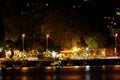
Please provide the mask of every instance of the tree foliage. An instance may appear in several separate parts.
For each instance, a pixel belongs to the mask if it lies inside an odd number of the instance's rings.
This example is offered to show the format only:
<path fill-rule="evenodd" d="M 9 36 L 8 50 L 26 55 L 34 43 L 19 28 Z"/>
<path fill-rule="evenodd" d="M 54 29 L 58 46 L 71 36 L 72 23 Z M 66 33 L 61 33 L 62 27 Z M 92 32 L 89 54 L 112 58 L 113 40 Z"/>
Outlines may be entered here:
<path fill-rule="evenodd" d="M 96 33 L 98 32 L 94 33 L 90 33 L 85 36 L 85 41 L 89 47 L 95 49 L 99 48 L 103 48 L 107 46 L 106 45 L 107 41 L 106 43 L 107 39 L 105 35 L 101 33 Z"/>
<path fill-rule="evenodd" d="M 102 27 L 98 26 L 95 26 L 99 24 L 95 18 L 94 19 L 93 15 L 86 15 L 85 11 L 72 9 L 66 7 L 62 8 L 56 7 L 58 8 L 53 7 L 52 6 L 50 10 L 49 7 L 46 11 L 46 8 L 34 7 L 33 9 L 30 13 L 26 11 L 27 12 L 22 11 L 20 15 L 14 15 L 10 17 L 5 18 L 4 22 L 6 30 L 6 34 L 10 37 L 7 38 L 7 40 L 12 38 L 13 37 L 17 39 L 16 44 L 18 41 L 20 46 L 21 42 L 21 37 L 22 33 L 24 33 L 26 34 L 25 41 L 26 39 L 25 44 L 29 47 L 34 48 L 38 47 L 42 45 L 45 48 L 46 33 L 50 35 L 50 41 L 53 46 L 51 47 L 54 47 L 59 46 L 62 48 L 70 48 L 77 45 L 77 43 L 79 43 L 84 46 L 86 46 L 86 42 L 88 46 L 92 48 L 97 48 L 105 46 L 105 42 L 106 38 L 105 38 L 104 34 L 98 33 L 102 31 L 97 32 Z M 81 39 L 79 38 L 83 37 L 83 39 Z M 83 40 L 84 38 L 85 42 Z M 95 30 L 96 32 L 94 32 Z M 54 48 L 50 48 L 52 49 Z"/>

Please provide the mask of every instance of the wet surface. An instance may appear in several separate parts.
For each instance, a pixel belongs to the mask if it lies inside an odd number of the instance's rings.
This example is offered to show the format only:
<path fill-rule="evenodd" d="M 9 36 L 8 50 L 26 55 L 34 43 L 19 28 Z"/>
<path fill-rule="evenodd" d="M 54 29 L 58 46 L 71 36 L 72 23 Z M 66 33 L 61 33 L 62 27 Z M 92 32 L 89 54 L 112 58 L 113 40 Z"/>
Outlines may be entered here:
<path fill-rule="evenodd" d="M 30 67 L 25 67 L 13 69 L 11 68 L 1 69 L 0 80 L 109 80 L 107 79 L 112 80 L 120 80 L 120 65 L 114 65 L 106 66 L 102 65 L 104 66 L 71 66 L 55 67 L 46 67 L 42 68 Z"/>

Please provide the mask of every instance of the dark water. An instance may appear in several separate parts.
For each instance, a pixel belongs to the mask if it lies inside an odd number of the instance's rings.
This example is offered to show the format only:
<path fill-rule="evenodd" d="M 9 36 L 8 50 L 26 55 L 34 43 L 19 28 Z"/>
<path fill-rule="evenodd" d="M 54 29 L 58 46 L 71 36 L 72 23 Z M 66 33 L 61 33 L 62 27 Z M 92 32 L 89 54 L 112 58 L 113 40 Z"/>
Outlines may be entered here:
<path fill-rule="evenodd" d="M 40 68 L 28 67 L 30 68 L 26 67 L 13 69 L 9 68 L 5 69 L 0 69 L 0 80 L 120 80 L 120 65 L 116 65 L 112 66 L 71 66 L 67 67 L 69 66 L 59 67 L 61 68 L 51 67 Z"/>

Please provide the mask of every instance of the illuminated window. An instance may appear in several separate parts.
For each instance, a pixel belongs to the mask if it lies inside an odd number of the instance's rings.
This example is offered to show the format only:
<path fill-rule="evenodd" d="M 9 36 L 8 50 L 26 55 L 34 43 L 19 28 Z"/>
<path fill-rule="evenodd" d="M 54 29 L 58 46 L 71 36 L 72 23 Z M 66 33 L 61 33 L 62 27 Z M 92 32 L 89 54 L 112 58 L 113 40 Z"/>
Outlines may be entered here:
<path fill-rule="evenodd" d="M 115 22 L 110 22 L 110 24 L 113 24 Z"/>
<path fill-rule="evenodd" d="M 120 12 L 116 12 L 116 15 L 120 15 Z"/>
<path fill-rule="evenodd" d="M 28 8 L 30 4 L 28 2 L 27 4 Z"/>
<path fill-rule="evenodd" d="M 113 18 L 112 16 L 112 20 L 115 20 L 114 16 Z"/>
<path fill-rule="evenodd" d="M 116 8 L 117 11 L 120 10 L 120 8 Z"/>
<path fill-rule="evenodd" d="M 85 0 L 83 1 L 87 1 L 89 0 Z"/>
<path fill-rule="evenodd" d="M 44 4 L 47 6 L 48 6 L 48 3 Z"/>
<path fill-rule="evenodd" d="M 110 24 L 116 25 L 116 23 L 114 22 L 110 22 Z"/>
<path fill-rule="evenodd" d="M 114 24 L 115 25 L 116 25 L 115 21 Z"/>
<path fill-rule="evenodd" d="M 73 5 L 73 9 L 74 8 L 77 6 Z"/>
<path fill-rule="evenodd" d="M 110 19 L 110 17 L 107 18 Z"/>
<path fill-rule="evenodd" d="M 104 17 L 104 19 L 107 19 L 107 17 Z"/>

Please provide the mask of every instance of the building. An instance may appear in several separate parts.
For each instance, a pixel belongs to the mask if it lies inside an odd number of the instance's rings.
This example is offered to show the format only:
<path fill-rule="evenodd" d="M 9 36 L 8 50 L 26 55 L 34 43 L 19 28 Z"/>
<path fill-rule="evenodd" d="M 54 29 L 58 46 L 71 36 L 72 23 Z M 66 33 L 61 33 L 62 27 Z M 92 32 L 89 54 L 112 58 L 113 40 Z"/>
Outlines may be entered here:
<path fill-rule="evenodd" d="M 112 11 L 111 16 L 107 16 L 107 14 L 104 18 L 105 20 L 105 24 L 109 30 L 110 34 L 110 36 L 114 38 L 113 42 L 114 44 L 115 49 L 114 50 L 115 53 L 118 53 L 119 56 L 119 53 L 118 52 L 120 51 L 119 47 L 120 49 L 120 21 L 119 23 L 120 19 L 120 7 L 116 5 L 116 6 L 113 7 Z"/>

